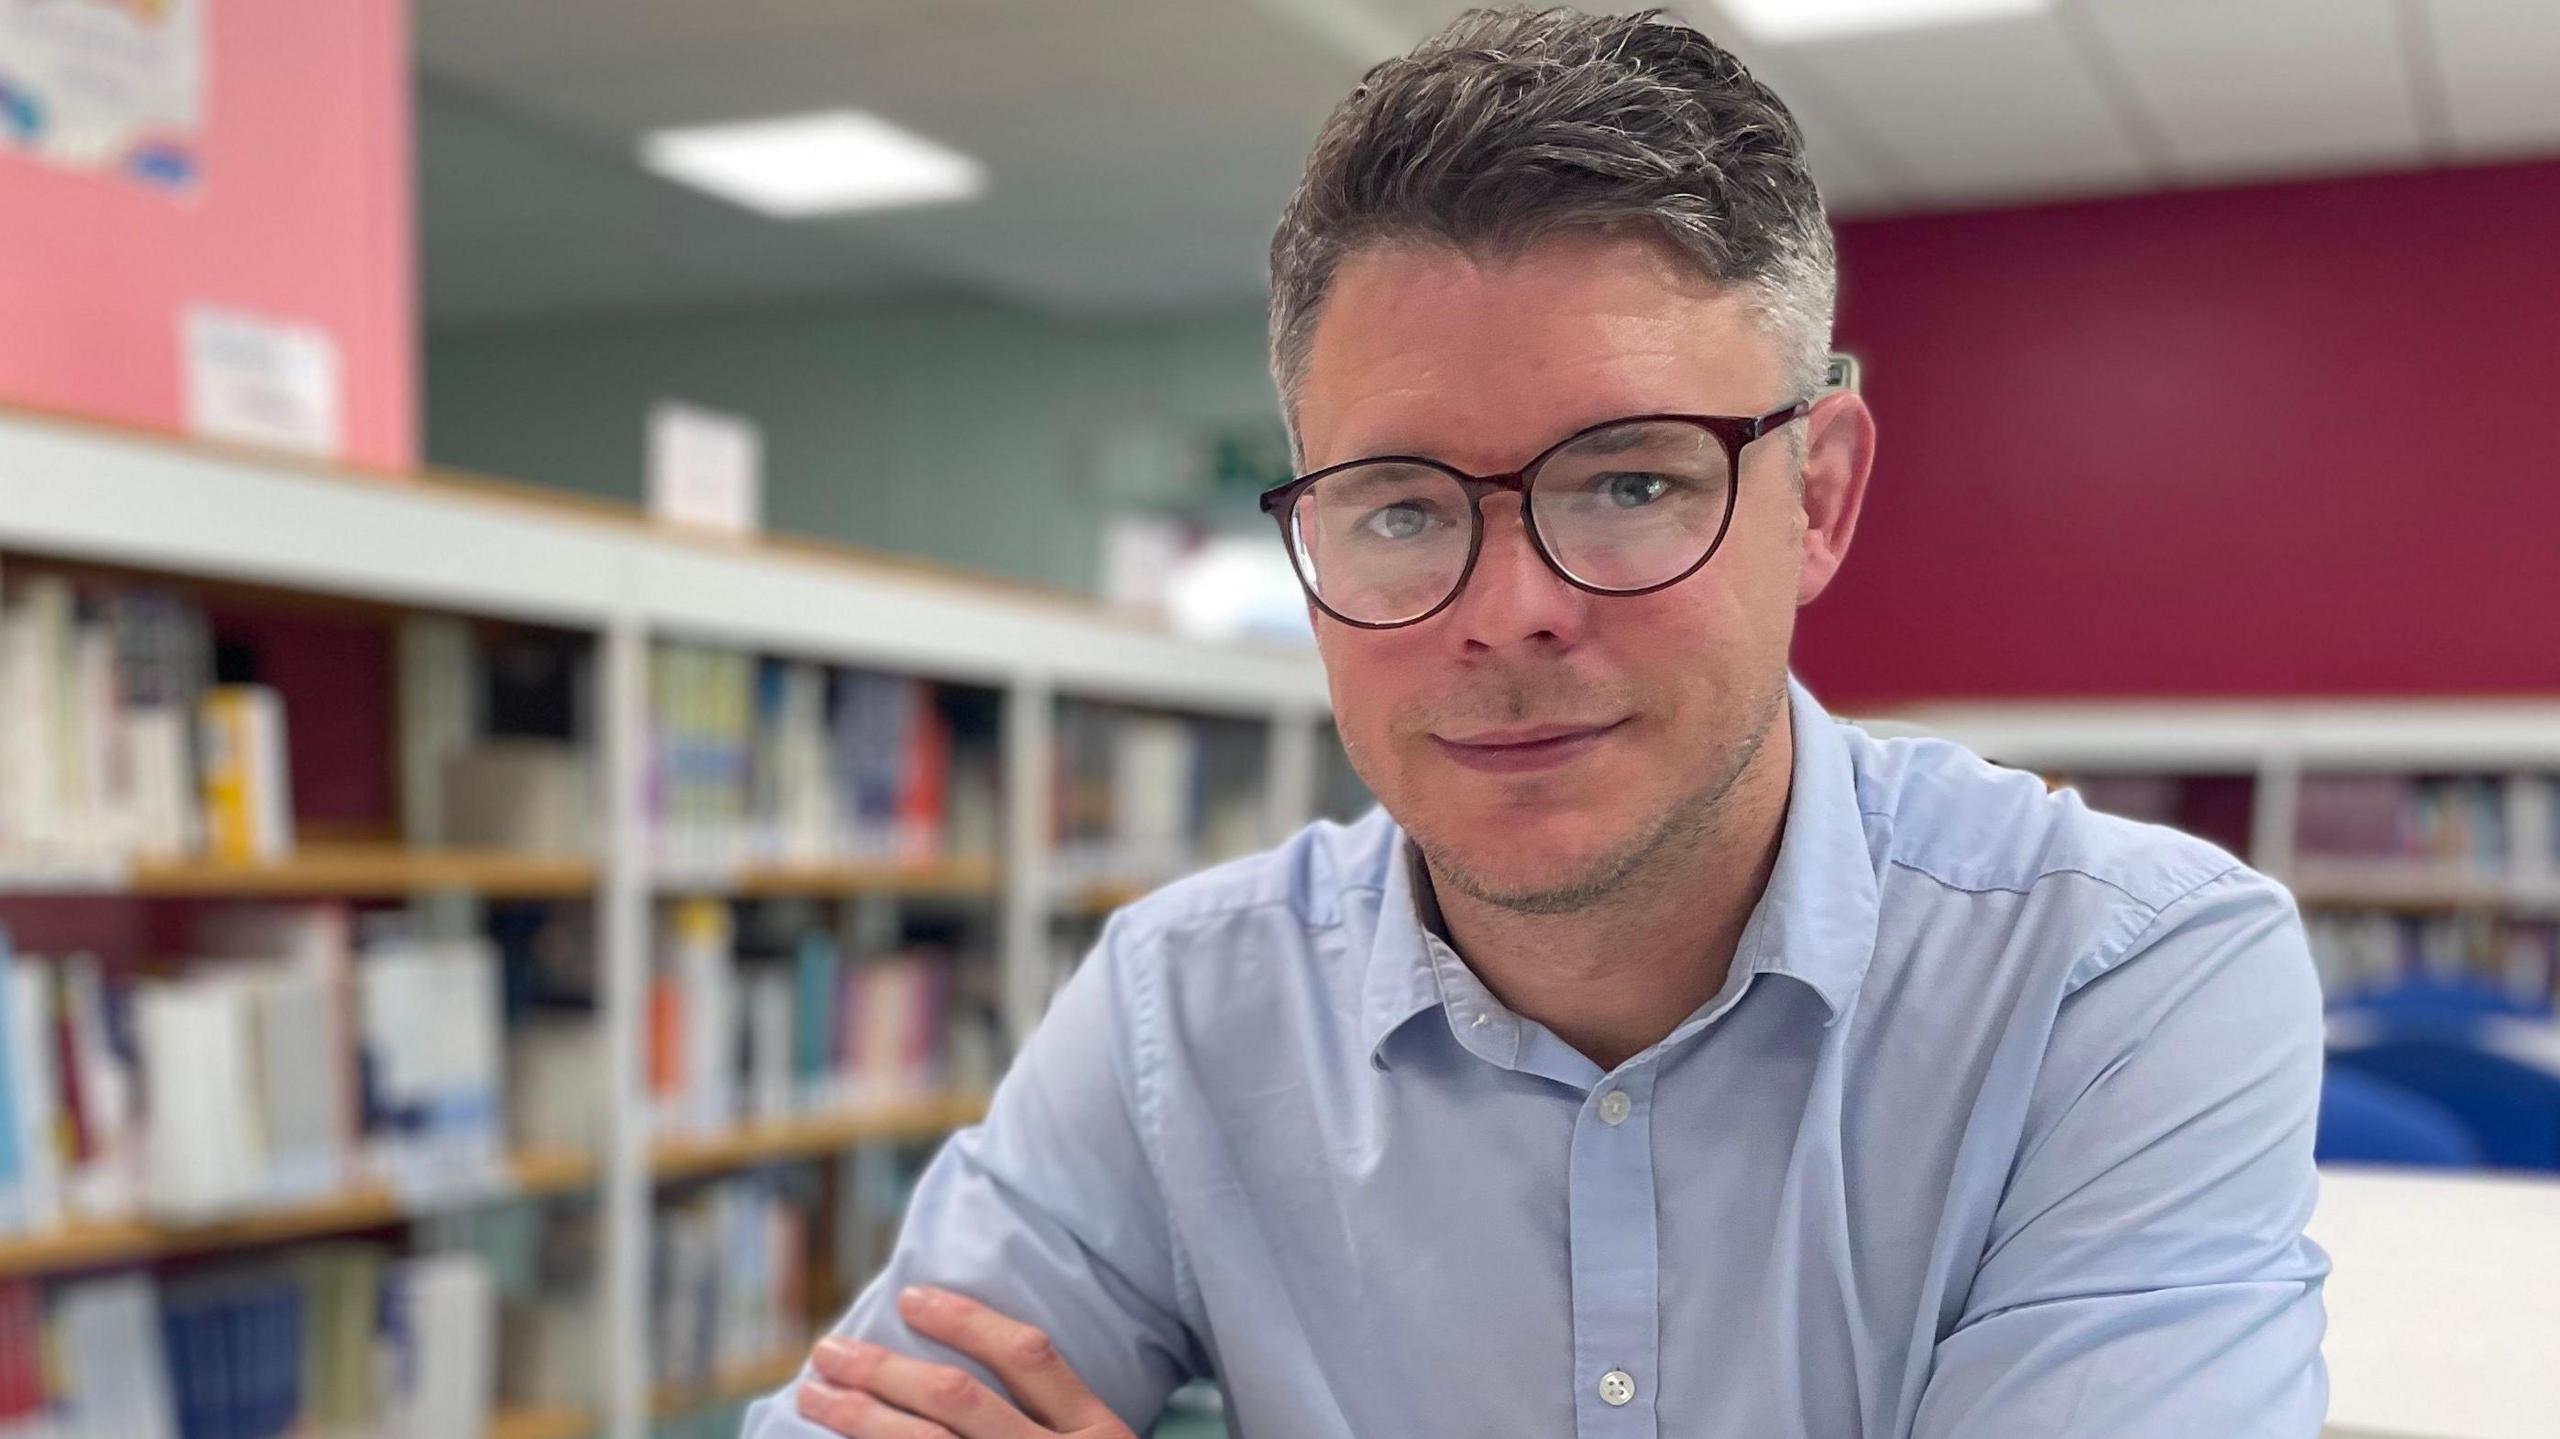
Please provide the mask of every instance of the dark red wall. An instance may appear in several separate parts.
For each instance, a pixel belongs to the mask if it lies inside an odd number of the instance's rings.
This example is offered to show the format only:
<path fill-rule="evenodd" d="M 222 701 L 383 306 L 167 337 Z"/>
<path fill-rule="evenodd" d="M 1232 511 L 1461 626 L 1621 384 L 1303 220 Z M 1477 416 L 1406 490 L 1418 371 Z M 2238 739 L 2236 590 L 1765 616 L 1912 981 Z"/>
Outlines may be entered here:
<path fill-rule="evenodd" d="M 1797 667 L 1830 705 L 1958 696 L 2560 693 L 2560 163 L 2159 195 L 1986 214 L 1898 219 L 1842 227 L 1841 345 L 1860 357 L 1881 433 L 1878 463 L 1846 570 L 1801 620 Z"/>

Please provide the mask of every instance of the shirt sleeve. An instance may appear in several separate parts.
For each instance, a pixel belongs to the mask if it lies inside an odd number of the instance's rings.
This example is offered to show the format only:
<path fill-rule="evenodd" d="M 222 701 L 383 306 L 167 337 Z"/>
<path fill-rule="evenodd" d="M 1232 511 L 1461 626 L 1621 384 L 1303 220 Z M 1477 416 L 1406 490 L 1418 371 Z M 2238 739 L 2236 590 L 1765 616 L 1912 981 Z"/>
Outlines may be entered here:
<path fill-rule="evenodd" d="M 1935 1347 L 1912 1439 L 2315 1439 L 2327 1406 L 2321 1290 L 2329 1262 L 2304 1233 L 2316 1194 L 2313 1141 L 2322 1059 L 2321 1002 L 2301 923 L 2289 895 L 2262 875 L 2235 868 L 2170 904 L 2106 971 L 2088 979 L 2063 1002 L 2032 1100 L 2024 1138 L 1961 1316 Z"/>
<path fill-rule="evenodd" d="M 892 1256 L 832 1332 L 959 1366 L 996 1385 L 988 1371 L 908 1329 L 896 1311 L 895 1297 L 907 1284 L 929 1284 L 960 1292 L 1044 1330 L 1087 1385 L 1136 1431 L 1144 1434 L 1175 1387 L 1204 1368 L 1200 1347 L 1181 1317 L 1169 1224 L 1135 1106 L 1131 1011 L 1122 998 L 1129 979 L 1117 920 L 1061 992 L 999 1085 L 984 1122 L 951 1137 L 918 1182 Z M 741 1439 L 825 1439 L 829 1432 L 800 1418 L 787 1388 L 749 1408 Z"/>

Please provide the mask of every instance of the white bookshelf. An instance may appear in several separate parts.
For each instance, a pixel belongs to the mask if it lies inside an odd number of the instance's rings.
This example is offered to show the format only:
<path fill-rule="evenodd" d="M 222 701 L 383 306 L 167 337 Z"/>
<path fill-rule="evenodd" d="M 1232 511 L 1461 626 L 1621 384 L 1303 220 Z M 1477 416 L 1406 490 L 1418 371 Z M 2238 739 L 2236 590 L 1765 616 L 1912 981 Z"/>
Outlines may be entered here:
<path fill-rule="evenodd" d="M 2078 775 L 2224 775 L 2248 777 L 2254 788 L 2247 858 L 2253 866 L 2306 890 L 2306 903 L 2503 903 L 2529 909 L 2549 905 L 2560 892 L 2552 866 L 2548 778 L 2560 774 L 2560 689 L 2547 699 L 2490 698 L 2443 701 L 2134 702 L 1916 706 L 1859 717 L 1877 733 L 1927 733 L 1952 739 L 2005 766 Z M 2493 873 L 2455 871 L 2433 863 L 2371 864 L 2295 856 L 2300 779 L 2323 772 L 2501 775 L 2506 787 L 2510 867 Z"/>
<path fill-rule="evenodd" d="M 1070 598 L 801 542 L 740 542 L 666 531 L 626 513 L 475 481 L 364 475 L 0 409 L 0 558 L 110 567 L 187 581 L 245 584 L 309 597 L 538 624 L 587 635 L 596 643 L 595 729 L 605 783 L 597 853 L 585 857 L 321 852 L 265 867 L 103 865 L 0 873 L 0 891 L 144 895 L 455 893 L 591 898 L 597 906 L 597 968 L 609 1117 L 593 1161 L 545 1168 L 552 1189 L 594 1187 L 601 1204 L 602 1413 L 504 1415 L 497 1431 L 640 1439 L 671 1397 L 651 1384 L 647 1315 L 654 1184 L 727 1165 L 832 1153 L 868 1138 L 918 1137 L 970 1122 L 983 1096 L 947 1096 L 917 1107 L 688 1143 L 652 1142 L 644 1077 L 646 994 L 660 898 L 687 892 L 845 897 L 878 892 L 993 902 L 1006 1029 L 1018 1040 L 1047 996 L 1053 916 L 1067 903 L 1048 869 L 1050 738 L 1059 701 L 1084 700 L 1256 722 L 1269 730 L 1264 822 L 1274 840 L 1312 815 L 1326 689 L 1312 653 L 1189 642 Z M 662 638 L 994 689 L 1002 708 L 1001 862 L 903 874 L 873 866 L 671 870 L 642 851 L 650 647 Z M 221 1233 L 173 1234 L 133 1225 L 135 1232 L 17 1245 L 9 1257 L 26 1273 L 98 1254 L 137 1256 L 222 1244 Z M 398 1202 L 370 1195 L 243 1232 L 325 1233 L 399 1218 Z M 778 1356 L 774 1373 L 728 1389 L 769 1387 L 789 1376 Z"/>

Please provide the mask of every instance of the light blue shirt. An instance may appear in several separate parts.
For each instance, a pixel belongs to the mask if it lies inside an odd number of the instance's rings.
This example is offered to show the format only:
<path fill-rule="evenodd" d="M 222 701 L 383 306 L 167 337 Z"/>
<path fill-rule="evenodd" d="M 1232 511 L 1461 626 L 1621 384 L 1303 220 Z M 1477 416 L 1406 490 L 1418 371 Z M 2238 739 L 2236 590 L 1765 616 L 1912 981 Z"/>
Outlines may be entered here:
<path fill-rule="evenodd" d="M 2205 841 L 2107 815 L 1944 741 L 1877 738 L 1835 719 L 1791 682 L 1795 764 L 1780 853 L 1717 998 L 1610 1072 L 1501 1004 L 1422 920 L 1407 841 L 1381 812 L 1179 883 L 1117 914 L 997 1091 L 987 1122 L 952 1139 L 922 1179 L 894 1258 L 839 1331 L 948 1360 L 901 1325 L 892 1300 L 910 1282 L 953 1287 L 1044 1328 L 1096 1391 L 1142 1434 L 1178 1382 L 1214 1374 L 1239 1434 L 1259 1439 L 1530 1435 L 1609 1439 L 2311 1439 L 2325 1412 L 2323 1254 L 2309 1241 L 2321 1007 L 2299 917 L 2286 891 Z M 814 1436 L 783 1395 L 750 1411 L 748 1439 Z"/>

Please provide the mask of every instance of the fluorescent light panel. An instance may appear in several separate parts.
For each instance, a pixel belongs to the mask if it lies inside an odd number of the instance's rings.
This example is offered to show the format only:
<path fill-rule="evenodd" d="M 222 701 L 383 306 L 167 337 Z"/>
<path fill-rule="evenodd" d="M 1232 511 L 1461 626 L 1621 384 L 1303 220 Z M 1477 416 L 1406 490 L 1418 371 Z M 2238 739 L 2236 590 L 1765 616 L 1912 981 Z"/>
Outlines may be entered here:
<path fill-rule="evenodd" d="M 1721 7 L 1750 37 L 1766 43 L 1782 44 L 1834 38 L 1854 34 L 1913 29 L 2031 13 L 2049 8 L 2050 0 L 1721 0 Z"/>
<path fill-rule="evenodd" d="M 985 187 L 984 169 L 977 161 L 862 111 L 842 110 L 652 132 L 639 146 L 643 163 L 654 172 L 770 216 L 790 218 L 961 201 L 977 197 Z"/>

